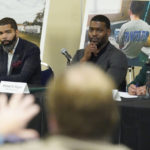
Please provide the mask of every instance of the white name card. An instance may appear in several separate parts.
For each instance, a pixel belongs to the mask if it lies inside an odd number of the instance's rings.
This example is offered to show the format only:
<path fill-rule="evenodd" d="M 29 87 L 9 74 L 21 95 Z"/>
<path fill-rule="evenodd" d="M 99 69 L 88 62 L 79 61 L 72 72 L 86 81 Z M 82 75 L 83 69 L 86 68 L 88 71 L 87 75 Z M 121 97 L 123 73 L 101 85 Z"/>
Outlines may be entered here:
<path fill-rule="evenodd" d="M 21 82 L 13 82 L 5 81 L 1 81 L 0 86 L 0 92 L 5 93 L 30 93 L 28 88 L 27 83 Z"/>

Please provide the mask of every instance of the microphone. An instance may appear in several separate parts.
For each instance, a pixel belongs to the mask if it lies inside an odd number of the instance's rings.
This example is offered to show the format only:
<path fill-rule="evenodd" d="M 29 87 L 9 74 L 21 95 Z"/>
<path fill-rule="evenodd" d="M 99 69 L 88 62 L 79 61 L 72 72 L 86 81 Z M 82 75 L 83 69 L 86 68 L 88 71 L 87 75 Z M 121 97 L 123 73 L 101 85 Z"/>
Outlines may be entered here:
<path fill-rule="evenodd" d="M 72 57 L 71 56 L 64 47 L 63 49 L 62 47 L 61 52 L 67 59 L 67 60 L 69 64 L 72 60 Z"/>

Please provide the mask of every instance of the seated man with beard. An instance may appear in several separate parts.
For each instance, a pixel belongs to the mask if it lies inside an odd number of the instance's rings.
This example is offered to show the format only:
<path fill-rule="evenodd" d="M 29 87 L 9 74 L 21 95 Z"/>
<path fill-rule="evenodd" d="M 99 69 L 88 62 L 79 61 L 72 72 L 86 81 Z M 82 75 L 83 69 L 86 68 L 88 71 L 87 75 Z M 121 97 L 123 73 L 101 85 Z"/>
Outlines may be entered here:
<path fill-rule="evenodd" d="M 0 39 L 1 43 L 0 48 L 0 81 L 6 81 L 25 82 L 31 84 L 40 84 L 41 82 L 41 78 L 40 73 L 41 75 L 40 56 L 40 51 L 38 47 L 34 44 L 19 37 L 19 32 L 17 26 L 17 24 L 15 20 L 11 18 L 4 18 L 0 20 Z"/>
<path fill-rule="evenodd" d="M 106 73 L 110 75 L 115 82 L 117 86 L 117 88 L 121 91 L 125 91 L 126 89 L 126 84 L 125 80 L 127 71 L 127 60 L 125 55 L 120 51 L 113 46 L 109 41 L 109 37 L 111 32 L 110 25 L 110 21 L 106 16 L 102 15 L 96 15 L 91 19 L 88 32 L 89 42 L 89 44 L 83 49 L 78 50 L 73 58 L 73 59 L 72 63 L 83 62 L 89 62 L 93 63 L 98 66 L 98 67 L 103 69 Z"/>

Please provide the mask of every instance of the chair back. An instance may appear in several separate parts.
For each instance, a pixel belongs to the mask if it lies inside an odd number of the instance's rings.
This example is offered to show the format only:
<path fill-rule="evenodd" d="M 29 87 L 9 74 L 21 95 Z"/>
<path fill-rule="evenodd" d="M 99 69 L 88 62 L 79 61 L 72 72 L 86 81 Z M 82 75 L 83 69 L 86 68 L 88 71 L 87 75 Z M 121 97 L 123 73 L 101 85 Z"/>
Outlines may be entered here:
<path fill-rule="evenodd" d="M 46 86 L 47 82 L 52 78 L 54 77 L 54 73 L 52 69 L 47 63 L 43 62 L 41 62 L 41 84 L 44 86 Z"/>

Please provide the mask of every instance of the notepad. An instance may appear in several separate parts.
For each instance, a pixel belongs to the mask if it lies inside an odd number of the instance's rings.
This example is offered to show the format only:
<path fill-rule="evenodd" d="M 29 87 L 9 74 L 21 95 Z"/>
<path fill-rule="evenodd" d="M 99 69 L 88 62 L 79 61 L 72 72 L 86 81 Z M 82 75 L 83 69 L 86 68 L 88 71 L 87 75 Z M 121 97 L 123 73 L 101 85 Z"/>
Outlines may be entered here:
<path fill-rule="evenodd" d="M 135 95 L 131 95 L 127 92 L 121 92 L 116 89 L 112 90 L 113 99 L 117 101 L 121 101 L 121 97 L 126 98 L 135 98 L 139 97 Z"/>

